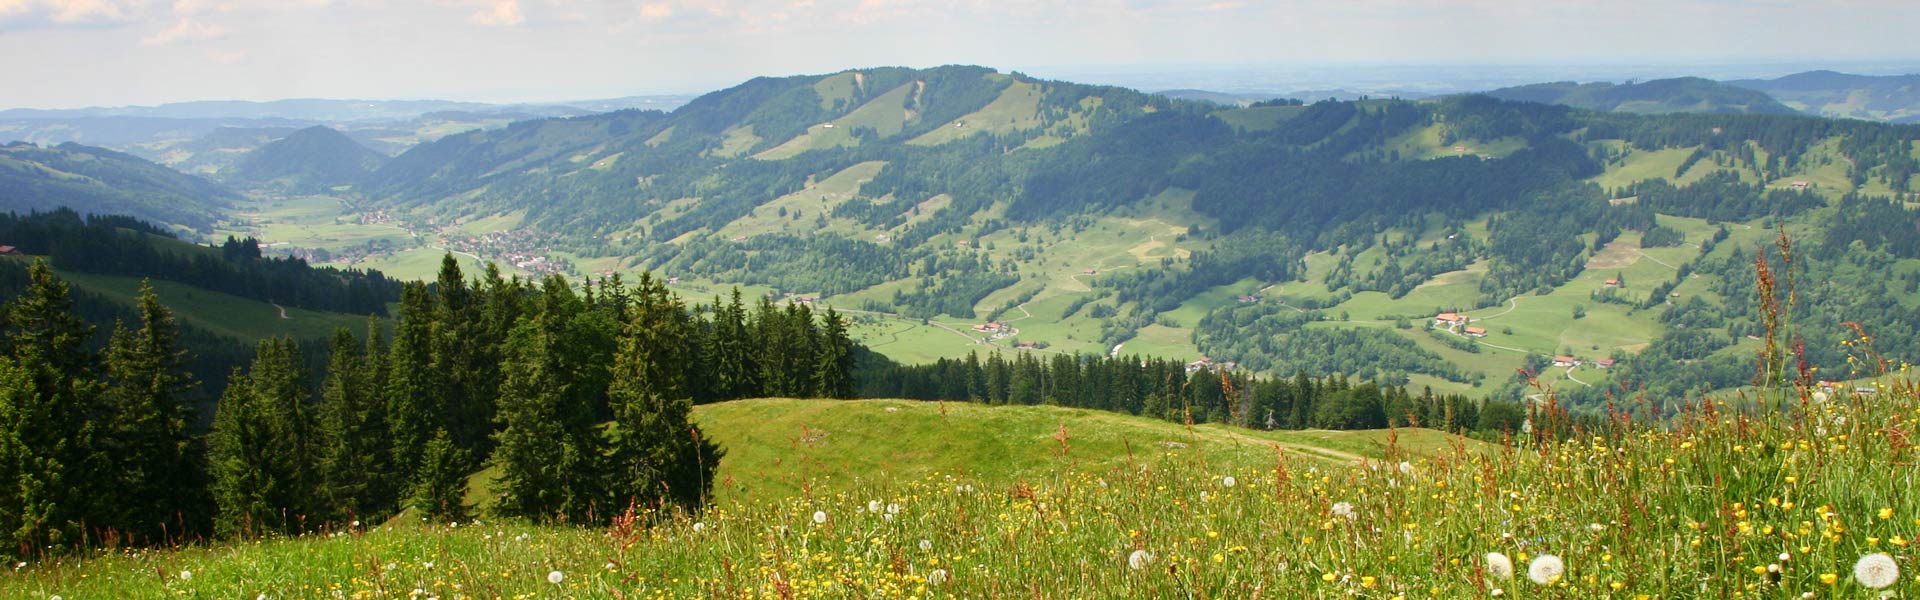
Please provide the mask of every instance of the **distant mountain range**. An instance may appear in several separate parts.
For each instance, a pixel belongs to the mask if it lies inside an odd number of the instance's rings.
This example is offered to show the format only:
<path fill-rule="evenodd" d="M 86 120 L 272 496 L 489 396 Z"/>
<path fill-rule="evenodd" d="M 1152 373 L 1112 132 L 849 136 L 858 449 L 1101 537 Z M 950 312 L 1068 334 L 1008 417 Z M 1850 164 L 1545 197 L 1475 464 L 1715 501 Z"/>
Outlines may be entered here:
<path fill-rule="evenodd" d="M 384 164 L 388 157 L 371 150 L 338 131 L 322 126 L 314 126 L 293 132 L 250 151 L 219 172 L 217 177 L 224 182 L 242 187 L 272 189 L 292 193 L 324 193 L 337 186 L 349 185 L 366 177 Z"/>
<path fill-rule="evenodd" d="M 1604 112 L 1624 112 L 1646 114 L 1687 113 L 1741 113 L 1792 114 L 1796 111 L 1762 92 L 1695 77 L 1686 77 L 1625 84 L 1558 82 L 1505 88 L 1489 91 L 1487 95 L 1506 100 L 1560 104 Z"/>

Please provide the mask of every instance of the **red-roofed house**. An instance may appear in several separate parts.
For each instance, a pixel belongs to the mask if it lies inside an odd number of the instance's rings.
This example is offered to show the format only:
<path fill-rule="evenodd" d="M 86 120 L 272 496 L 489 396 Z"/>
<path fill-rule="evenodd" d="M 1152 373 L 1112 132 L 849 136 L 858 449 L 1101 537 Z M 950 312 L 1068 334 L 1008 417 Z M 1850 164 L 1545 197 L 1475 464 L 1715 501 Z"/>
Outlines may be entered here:
<path fill-rule="evenodd" d="M 23 254 L 15 246 L 9 245 L 0 245 L 0 256 L 17 256 Z"/>
<path fill-rule="evenodd" d="M 1463 331 L 1464 335 L 1471 337 L 1485 337 L 1488 333 L 1486 328 L 1469 326 L 1464 328 Z"/>
<path fill-rule="evenodd" d="M 1565 367 L 1576 367 L 1582 363 L 1578 358 L 1571 356 L 1555 356 L 1553 359 L 1553 366 Z"/>
<path fill-rule="evenodd" d="M 1594 360 L 1594 365 L 1600 368 L 1609 368 L 1615 365 L 1616 361 L 1610 358 L 1602 358 Z"/>
<path fill-rule="evenodd" d="M 1468 317 L 1458 313 L 1447 312 L 1441 313 L 1434 318 L 1435 323 L 1450 325 L 1455 324 L 1461 324 L 1467 322 Z"/>

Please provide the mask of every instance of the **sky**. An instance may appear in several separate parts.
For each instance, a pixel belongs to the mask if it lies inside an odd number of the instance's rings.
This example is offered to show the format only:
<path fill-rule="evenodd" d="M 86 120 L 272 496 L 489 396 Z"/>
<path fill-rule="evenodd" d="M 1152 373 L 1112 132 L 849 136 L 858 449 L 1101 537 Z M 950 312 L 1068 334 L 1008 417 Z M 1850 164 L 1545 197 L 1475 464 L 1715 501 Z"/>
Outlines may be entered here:
<path fill-rule="evenodd" d="M 1049 76 L 1140 70 L 1164 73 L 1245 63 L 1336 70 L 1345 65 L 1681 65 L 1905 61 L 1920 65 L 1920 0 L 969 0 L 0 0 L 0 108 L 144 105 L 189 100 L 310 98 L 439 99 L 499 102 L 540 101 L 711 91 L 760 75 L 823 73 L 858 67 L 972 64 Z"/>

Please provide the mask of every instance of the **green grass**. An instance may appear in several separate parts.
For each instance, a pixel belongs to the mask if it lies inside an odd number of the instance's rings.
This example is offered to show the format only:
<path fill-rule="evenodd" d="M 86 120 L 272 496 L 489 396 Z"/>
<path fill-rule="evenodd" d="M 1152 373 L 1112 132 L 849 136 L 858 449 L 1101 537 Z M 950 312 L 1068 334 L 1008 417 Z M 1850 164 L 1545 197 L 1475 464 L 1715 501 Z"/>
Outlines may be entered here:
<path fill-rule="evenodd" d="M 1845 397 L 1814 406 L 1806 420 L 1769 411 L 1739 416 L 1742 400 L 1722 399 L 1670 426 L 1520 438 L 1514 447 L 1482 451 L 1421 431 L 1270 434 L 1176 425 L 1047 407 L 991 408 L 888 401 L 844 403 L 762 400 L 702 407 L 695 416 L 727 447 L 721 500 L 699 516 L 645 513 L 635 529 L 547 527 L 491 518 L 454 527 L 394 524 L 316 536 L 153 551 L 104 551 L 26 562 L 0 581 L 0 597 L 220 598 L 282 597 L 659 598 L 1736 598 L 1898 598 L 1911 590 L 1920 507 L 1913 447 L 1887 431 L 1911 431 L 1920 409 L 1909 383 L 1885 387 L 1876 399 Z M 1878 552 L 1890 555 L 1904 572 L 1886 596 L 1855 579 L 1855 561 Z M 1565 567 L 1530 582 L 1529 563 L 1547 554 Z M 1490 552 L 1513 562 L 1515 574 L 1493 572 Z M 1385 458 L 1358 465 L 1342 453 L 1355 452 Z M 744 485 L 769 495 L 736 502 Z M 1760 403 L 1782 393 L 1760 391 Z"/>
<path fill-rule="evenodd" d="M 981 109 L 932 130 L 908 142 L 915 145 L 936 145 L 984 132 L 1004 134 L 1041 127 L 1044 123 L 1039 114 L 1038 107 L 1043 91 L 1037 83 L 1015 81 L 1003 90 L 1000 95 Z"/>
<path fill-rule="evenodd" d="M 377 270 L 390 277 L 402 280 L 431 280 L 436 277 L 446 251 L 439 248 L 421 247 L 401 251 L 369 259 L 354 262 L 350 266 L 357 268 Z M 484 273 L 486 262 L 469 256 L 456 254 L 464 273 Z M 500 264 L 502 272 L 509 275 L 517 271 L 511 265 Z"/>
<path fill-rule="evenodd" d="M 247 341 L 286 335 L 301 339 L 320 339 L 330 335 L 336 328 L 344 327 L 357 332 L 365 331 L 366 315 L 352 315 L 286 307 L 287 319 L 281 319 L 278 309 L 268 303 L 206 290 L 170 281 L 155 280 L 151 282 L 161 303 L 171 309 L 181 322 L 225 336 Z M 77 289 L 96 293 L 128 306 L 133 306 L 138 294 L 141 278 L 58 271 L 58 275 Z"/>
<path fill-rule="evenodd" d="M 1588 180 L 1609 189 L 1620 188 L 1642 181 L 1654 179 L 1674 179 L 1676 170 L 1685 159 L 1695 151 L 1695 147 L 1666 149 L 1650 151 L 1627 147 L 1628 154 L 1622 158 L 1618 164 L 1609 165 L 1603 173 Z"/>
<path fill-rule="evenodd" d="M 1002 485 L 1042 475 L 1062 462 L 1057 434 L 1064 425 L 1070 448 L 1065 459 L 1088 469 L 1103 470 L 1157 454 L 1201 455 L 1207 462 L 1243 471 L 1272 466 L 1275 445 L 1322 464 L 1343 464 L 1382 454 L 1382 440 L 1372 432 L 1263 432 L 1212 425 L 1197 426 L 1191 433 L 1181 424 L 1098 411 L 1044 406 L 997 406 L 893 400 L 840 401 L 761 399 L 697 406 L 694 420 L 728 451 L 716 476 L 716 495 L 722 502 L 774 500 L 798 495 L 854 492 L 891 481 L 917 480 L 935 474 L 951 474 Z M 1429 430 L 1406 430 L 1401 438 L 1423 440 L 1427 454 L 1438 450 L 1446 436 Z M 1188 445 L 1184 448 L 1167 448 L 1167 442 Z"/>
<path fill-rule="evenodd" d="M 870 128 L 883 137 L 895 136 L 903 129 L 908 117 L 903 106 L 919 84 L 910 81 L 876 97 L 845 115 L 826 124 L 812 125 L 801 135 L 755 155 L 754 158 L 765 160 L 778 160 L 792 157 L 809 150 L 855 145 L 859 142 L 851 134 L 855 128 Z"/>

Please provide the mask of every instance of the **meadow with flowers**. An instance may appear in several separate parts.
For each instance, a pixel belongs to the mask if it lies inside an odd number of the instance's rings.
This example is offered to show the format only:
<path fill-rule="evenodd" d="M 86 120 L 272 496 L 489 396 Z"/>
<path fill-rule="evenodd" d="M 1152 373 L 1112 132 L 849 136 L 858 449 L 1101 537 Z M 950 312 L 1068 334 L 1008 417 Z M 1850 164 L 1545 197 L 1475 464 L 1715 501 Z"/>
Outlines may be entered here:
<path fill-rule="evenodd" d="M 699 515 L 636 509 L 607 528 L 554 527 L 490 518 L 438 526 L 396 521 L 306 536 L 163 550 L 102 550 L 18 565 L 0 584 L 0 596 L 12 598 L 1032 598 L 1127 597 L 1208 598 L 1870 598 L 1920 590 L 1914 540 L 1920 533 L 1912 435 L 1920 415 L 1920 391 L 1900 374 L 1877 380 L 1874 395 L 1785 388 L 1766 395 L 1692 400 L 1671 423 L 1655 428 L 1616 418 L 1603 428 L 1557 435 L 1517 433 L 1503 445 L 1477 445 L 1460 439 L 1412 450 L 1399 443 L 1417 430 L 1380 432 L 1375 452 L 1343 462 L 1274 440 L 1225 438 L 1180 426 L 1145 434 L 1186 445 L 1140 445 L 1117 455 L 1093 442 L 1104 428 L 1061 417 L 1054 436 L 995 426 L 1046 464 L 1003 474 L 981 466 L 856 478 L 856 473 L 815 474 L 842 484 L 718 500 Z M 886 434 L 885 403 L 840 403 L 871 436 Z M 990 422 L 1003 407 L 971 407 L 926 419 Z M 978 429 L 949 424 L 957 435 L 982 435 Z M 756 414 L 779 408 L 740 406 L 733 409 Z M 935 405 L 899 403 L 931 414 Z M 743 448 L 735 460 L 760 460 Z"/>

